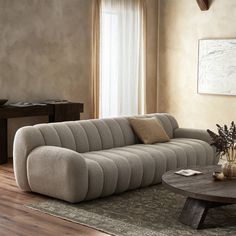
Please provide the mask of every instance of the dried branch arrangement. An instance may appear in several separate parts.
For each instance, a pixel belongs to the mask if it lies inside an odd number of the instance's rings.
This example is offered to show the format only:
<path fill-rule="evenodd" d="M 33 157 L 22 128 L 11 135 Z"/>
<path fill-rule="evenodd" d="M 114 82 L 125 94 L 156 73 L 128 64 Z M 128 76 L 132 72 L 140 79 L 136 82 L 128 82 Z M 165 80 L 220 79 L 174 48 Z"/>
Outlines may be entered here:
<path fill-rule="evenodd" d="M 230 127 L 226 126 L 228 125 L 221 126 L 218 124 L 216 125 L 218 130 L 218 134 L 217 134 L 212 131 L 208 129 L 207 130 L 207 131 L 211 137 L 212 141 L 213 141 L 211 145 L 215 146 L 216 148 L 217 153 L 221 155 L 222 156 L 226 154 L 230 155 L 228 153 L 235 149 L 236 141 L 236 127 L 234 122 L 232 120 Z"/>

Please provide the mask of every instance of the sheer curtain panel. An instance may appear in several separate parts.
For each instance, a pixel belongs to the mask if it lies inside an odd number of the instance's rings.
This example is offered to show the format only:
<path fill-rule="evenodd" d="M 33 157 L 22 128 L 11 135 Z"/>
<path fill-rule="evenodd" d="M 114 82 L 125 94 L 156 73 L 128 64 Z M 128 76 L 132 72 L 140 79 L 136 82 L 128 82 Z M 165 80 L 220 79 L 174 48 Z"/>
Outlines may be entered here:
<path fill-rule="evenodd" d="M 99 115 L 101 117 L 111 117 L 125 115 L 132 115 L 143 114 L 145 111 L 145 52 L 145 13 L 146 9 L 144 0 L 101 0 L 100 13 L 100 73 L 99 100 L 100 104 Z"/>

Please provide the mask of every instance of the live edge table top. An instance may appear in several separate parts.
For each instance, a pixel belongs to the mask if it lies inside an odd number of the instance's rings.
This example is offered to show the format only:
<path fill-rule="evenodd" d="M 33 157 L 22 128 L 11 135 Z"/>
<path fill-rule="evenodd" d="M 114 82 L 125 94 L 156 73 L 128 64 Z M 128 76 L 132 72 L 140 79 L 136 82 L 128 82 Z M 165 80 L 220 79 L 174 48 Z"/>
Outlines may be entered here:
<path fill-rule="evenodd" d="M 200 171 L 204 174 L 187 177 L 175 174 L 177 170 L 166 172 L 162 177 L 162 181 L 163 185 L 172 191 L 194 199 L 202 200 L 211 202 L 226 203 L 236 203 L 236 179 L 226 179 L 222 181 L 215 181 L 212 176 L 213 172 L 220 169 L 220 166 L 208 166 L 204 167 L 198 167 L 188 168 Z M 183 167 L 179 169 L 184 169 Z"/>

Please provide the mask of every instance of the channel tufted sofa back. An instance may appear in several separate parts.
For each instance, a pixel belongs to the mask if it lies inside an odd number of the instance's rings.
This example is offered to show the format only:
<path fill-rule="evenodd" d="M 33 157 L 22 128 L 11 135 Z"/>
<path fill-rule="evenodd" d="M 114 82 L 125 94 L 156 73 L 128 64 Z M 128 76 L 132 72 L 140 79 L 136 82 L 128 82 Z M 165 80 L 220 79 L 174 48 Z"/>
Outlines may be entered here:
<path fill-rule="evenodd" d="M 75 151 L 81 153 L 101 150 L 119 147 L 136 144 L 138 141 L 129 123 L 128 118 L 124 117 L 116 118 L 99 119 L 89 120 L 75 121 L 59 123 L 43 124 L 35 125 L 34 127 L 39 130 L 41 134 L 44 141 L 44 145 L 57 146 L 67 148 Z M 145 117 L 151 117 L 155 116 L 160 122 L 171 139 L 173 136 L 173 130 L 178 127 L 177 121 L 171 116 L 167 114 L 152 114 Z"/>
<path fill-rule="evenodd" d="M 33 126 L 24 127 L 18 130 L 15 136 L 14 147 L 14 169 L 18 185 L 23 189 L 30 192 L 30 187 L 28 183 L 27 174 L 27 158 L 32 150 L 40 146 L 54 146 L 69 149 L 81 153 L 96 151 L 131 145 L 138 143 L 138 140 L 129 124 L 128 117 L 122 117 L 118 118 L 112 118 L 102 119 L 86 120 L 65 122 L 44 124 L 40 124 Z M 158 113 L 154 114 L 149 114 L 141 117 L 155 117 L 160 121 L 168 135 L 171 139 L 173 136 L 173 132 L 178 126 L 177 122 L 174 117 L 169 114 L 163 113 Z"/>
<path fill-rule="evenodd" d="M 38 134 L 38 144 L 46 145 L 51 146 L 56 146 L 66 148 L 81 153 L 95 151 L 136 144 L 138 141 L 130 125 L 127 117 L 122 117 L 118 118 L 112 118 L 102 119 L 86 120 L 65 122 L 45 124 L 39 124 L 30 128 L 36 129 Z M 160 121 L 168 135 L 171 139 L 173 136 L 173 130 L 179 127 L 174 117 L 168 114 L 162 114 L 151 114 L 144 116 L 139 117 L 156 117 Z M 37 140 L 32 139 L 32 143 Z"/>

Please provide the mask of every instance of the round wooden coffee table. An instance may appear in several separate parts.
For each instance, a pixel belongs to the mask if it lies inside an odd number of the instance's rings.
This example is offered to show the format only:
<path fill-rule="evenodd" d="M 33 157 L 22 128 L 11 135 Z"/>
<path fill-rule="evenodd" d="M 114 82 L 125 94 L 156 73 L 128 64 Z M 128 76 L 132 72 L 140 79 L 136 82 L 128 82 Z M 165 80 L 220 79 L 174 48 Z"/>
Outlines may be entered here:
<path fill-rule="evenodd" d="M 194 228 L 197 229 L 201 228 L 206 216 L 208 209 L 211 208 L 229 204 L 236 204 L 236 179 L 230 180 L 218 181 L 214 181 L 212 174 L 215 171 L 221 168 L 218 166 L 209 166 L 205 167 L 198 167 L 188 168 L 191 169 L 201 171 L 203 174 L 187 177 L 175 174 L 177 170 L 166 172 L 162 177 L 162 181 L 163 185 L 172 191 L 183 195 L 187 197 L 186 201 L 179 218 L 180 222 L 181 222 Z"/>

